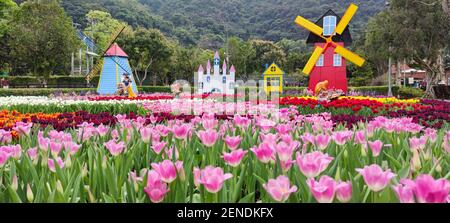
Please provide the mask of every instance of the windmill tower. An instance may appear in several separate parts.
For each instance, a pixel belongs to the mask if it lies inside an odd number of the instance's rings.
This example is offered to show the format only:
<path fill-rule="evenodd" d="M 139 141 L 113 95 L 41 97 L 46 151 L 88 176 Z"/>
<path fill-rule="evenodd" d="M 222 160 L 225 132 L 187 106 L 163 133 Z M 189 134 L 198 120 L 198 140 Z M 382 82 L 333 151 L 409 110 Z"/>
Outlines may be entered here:
<path fill-rule="evenodd" d="M 129 74 L 131 79 L 133 83 L 132 86 L 133 92 L 137 94 L 138 91 L 135 83 L 135 79 L 131 68 L 128 60 L 128 56 L 120 47 L 116 42 L 106 52 L 103 57 L 103 67 L 100 76 L 99 85 L 98 83 L 97 92 L 101 95 L 112 95 L 116 93 L 118 84 L 121 82 L 122 76 L 125 73 Z"/>

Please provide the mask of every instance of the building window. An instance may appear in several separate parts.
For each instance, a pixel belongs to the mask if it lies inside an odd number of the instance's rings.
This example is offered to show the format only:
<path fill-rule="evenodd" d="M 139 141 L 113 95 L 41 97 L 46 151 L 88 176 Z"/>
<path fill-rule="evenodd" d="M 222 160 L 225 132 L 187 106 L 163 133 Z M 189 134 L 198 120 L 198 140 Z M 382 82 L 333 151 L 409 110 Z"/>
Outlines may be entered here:
<path fill-rule="evenodd" d="M 207 76 L 207 83 L 210 83 L 211 77 L 209 76 Z"/>
<path fill-rule="evenodd" d="M 223 76 L 222 80 L 223 84 L 226 84 L 227 80 L 226 76 Z"/>
<path fill-rule="evenodd" d="M 336 26 L 337 21 L 336 16 L 325 16 L 323 22 L 323 34 L 326 36 L 330 36 L 334 33 Z"/>
<path fill-rule="evenodd" d="M 342 57 L 338 54 L 334 54 L 333 61 L 333 66 L 337 67 L 342 66 Z"/>
<path fill-rule="evenodd" d="M 325 66 L 324 65 L 324 55 L 322 54 L 319 58 L 319 59 L 316 64 L 316 66 L 321 67 Z"/>

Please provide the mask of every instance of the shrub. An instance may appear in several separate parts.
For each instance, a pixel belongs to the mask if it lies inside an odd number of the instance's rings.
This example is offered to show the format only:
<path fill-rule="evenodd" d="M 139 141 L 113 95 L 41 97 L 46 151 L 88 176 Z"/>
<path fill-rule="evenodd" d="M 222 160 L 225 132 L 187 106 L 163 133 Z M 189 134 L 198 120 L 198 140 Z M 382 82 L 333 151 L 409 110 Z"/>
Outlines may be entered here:
<path fill-rule="evenodd" d="M 400 98 L 420 98 L 424 96 L 424 91 L 418 88 L 402 87 L 398 90 L 398 94 Z"/>
<path fill-rule="evenodd" d="M 97 90 L 94 88 L 74 88 L 76 89 L 66 88 L 59 89 L 51 88 L 18 88 L 16 89 L 13 88 L 9 89 L 0 89 L 0 96 L 47 96 L 58 93 L 62 93 L 66 94 L 69 93 L 84 94 L 87 92 L 94 92 Z"/>

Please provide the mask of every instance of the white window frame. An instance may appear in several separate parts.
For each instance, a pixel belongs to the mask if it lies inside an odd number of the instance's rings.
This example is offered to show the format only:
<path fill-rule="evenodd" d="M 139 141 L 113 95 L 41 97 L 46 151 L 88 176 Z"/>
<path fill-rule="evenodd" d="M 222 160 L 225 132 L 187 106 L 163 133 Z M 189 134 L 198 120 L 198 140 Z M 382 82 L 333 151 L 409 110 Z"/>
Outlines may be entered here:
<path fill-rule="evenodd" d="M 333 65 L 334 67 L 338 67 L 342 66 L 342 57 L 338 54 L 334 54 L 333 59 Z"/>
<path fill-rule="evenodd" d="M 324 55 L 323 54 L 321 55 L 320 56 L 316 64 L 317 67 L 323 67 L 324 65 Z"/>
<path fill-rule="evenodd" d="M 327 36 L 331 36 L 334 32 L 336 28 L 337 23 L 337 19 L 336 16 L 325 16 L 323 20 L 323 35 Z"/>

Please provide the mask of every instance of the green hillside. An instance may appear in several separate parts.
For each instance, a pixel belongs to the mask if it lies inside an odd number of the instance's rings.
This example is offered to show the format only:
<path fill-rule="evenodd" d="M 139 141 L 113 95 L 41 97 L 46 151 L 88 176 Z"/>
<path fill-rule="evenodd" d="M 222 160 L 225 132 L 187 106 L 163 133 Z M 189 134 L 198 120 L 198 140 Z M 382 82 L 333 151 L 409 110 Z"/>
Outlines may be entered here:
<path fill-rule="evenodd" d="M 306 32 L 294 24 L 295 16 L 301 15 L 315 21 L 329 9 L 335 10 L 338 14 L 342 14 L 349 4 L 353 2 L 359 5 L 360 9 L 351 24 L 353 34 L 358 36 L 370 17 L 381 11 L 385 5 L 385 0 L 342 0 L 338 1 L 332 0 L 237 0 L 218 1 L 204 0 L 63 0 L 62 5 L 68 14 L 72 16 L 75 22 L 86 25 L 85 14 L 90 10 L 97 9 L 110 12 L 116 18 L 122 20 L 135 27 L 140 26 L 148 28 L 158 28 L 169 36 L 174 37 L 186 45 L 198 43 L 207 40 L 224 38 L 227 34 L 231 36 L 238 36 L 243 39 L 256 38 L 277 41 L 283 38 L 296 40 L 305 38 Z"/>

